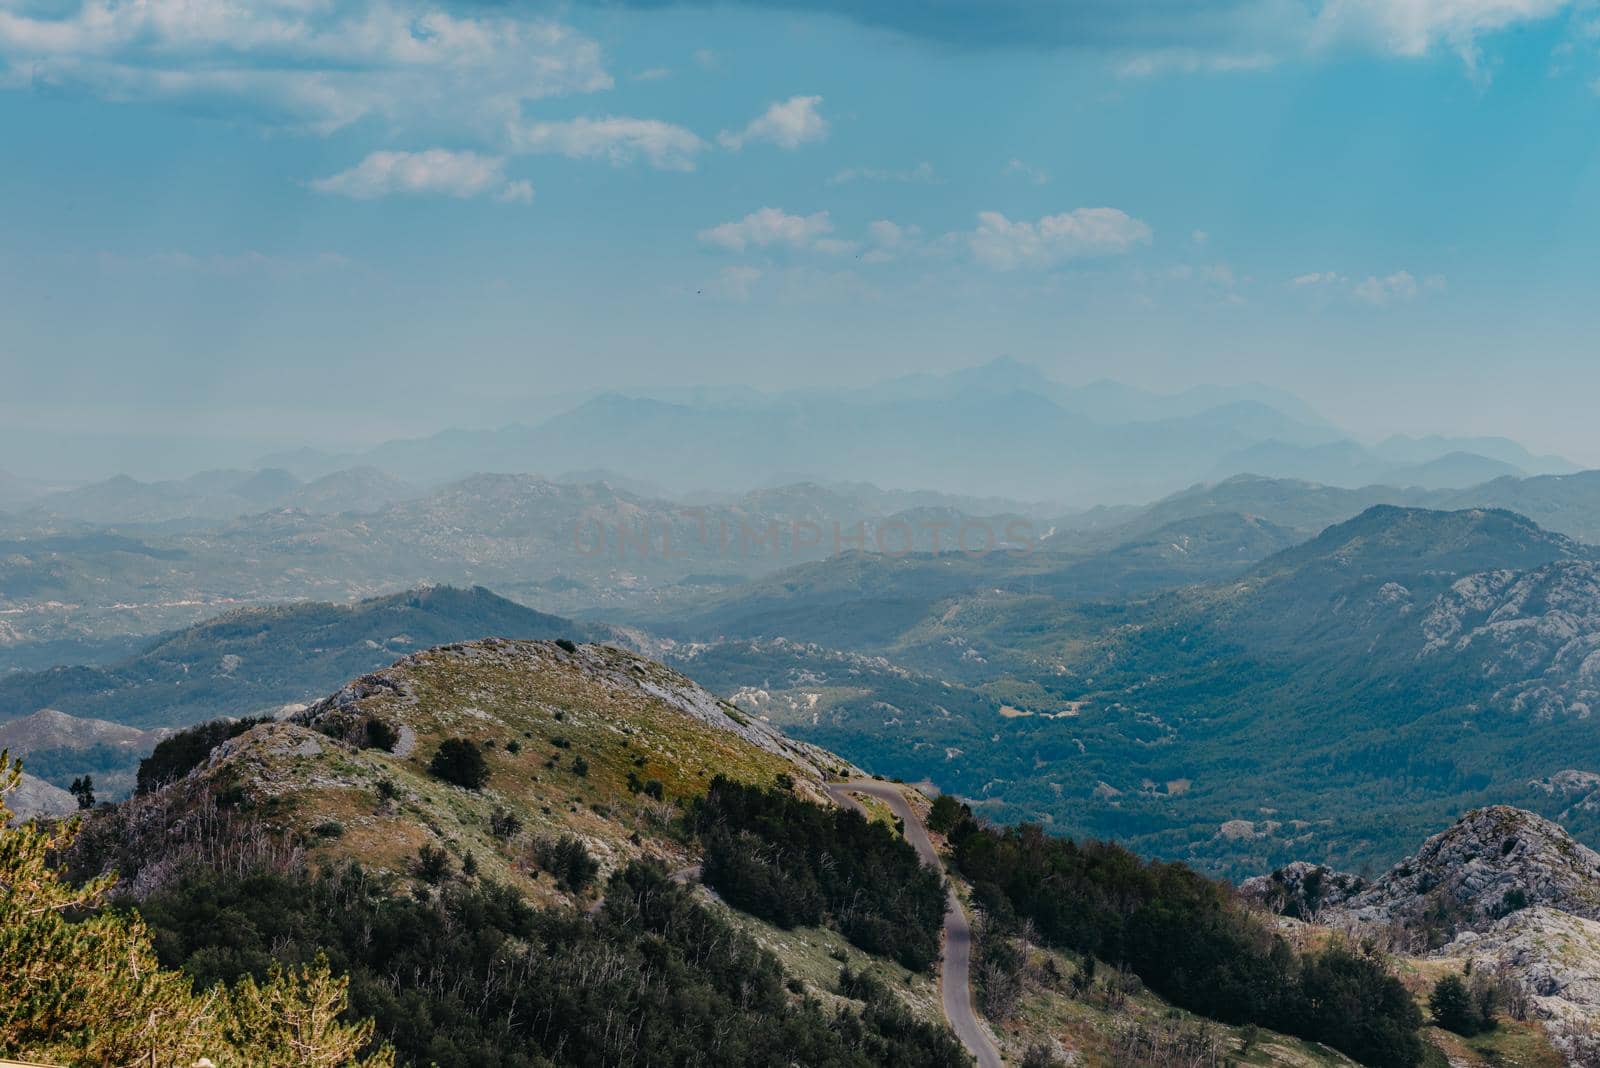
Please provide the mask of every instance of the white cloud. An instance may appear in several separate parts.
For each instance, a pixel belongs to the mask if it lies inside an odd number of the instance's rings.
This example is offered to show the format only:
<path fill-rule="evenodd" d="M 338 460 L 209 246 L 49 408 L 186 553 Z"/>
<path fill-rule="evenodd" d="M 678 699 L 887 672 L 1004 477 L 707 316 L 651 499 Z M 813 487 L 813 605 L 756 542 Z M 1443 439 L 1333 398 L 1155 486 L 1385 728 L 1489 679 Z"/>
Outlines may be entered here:
<path fill-rule="evenodd" d="M 531 203 L 534 198 L 534 188 L 529 180 L 515 180 L 507 183 L 497 195 L 497 198 L 503 202 L 524 204 Z"/>
<path fill-rule="evenodd" d="M 700 232 L 698 236 L 701 242 L 732 252 L 743 252 L 749 247 L 784 245 L 795 248 L 813 247 L 833 229 L 828 213 L 824 211 L 805 216 L 791 215 L 777 208 L 767 207 L 752 213 L 737 221 L 724 223 Z"/>
<path fill-rule="evenodd" d="M 1186 37 L 1165 18 L 1149 18 L 1150 5 L 1130 1 L 1106 7 L 1131 21 L 1145 20 L 1127 39 L 1135 41 L 1152 27 L 1164 27 L 1168 41 L 1151 40 L 1112 61 L 1120 74 L 1137 77 L 1176 73 L 1220 73 L 1269 69 L 1294 59 L 1313 60 L 1344 50 L 1402 57 L 1421 57 L 1443 47 L 1456 52 L 1474 75 L 1479 75 L 1483 40 L 1499 33 L 1583 8 L 1587 0 L 1307 0 L 1301 3 L 1278 0 L 1242 0 L 1224 15 L 1208 4 L 1190 4 L 1191 29 L 1183 46 L 1169 43 Z"/>
<path fill-rule="evenodd" d="M 1402 270 L 1383 277 L 1370 276 L 1354 286 L 1352 293 L 1359 300 L 1380 307 L 1396 303 L 1406 303 L 1416 300 L 1421 294 L 1443 292 L 1447 285 L 1443 276 L 1433 275 L 1420 280 L 1407 271 Z"/>
<path fill-rule="evenodd" d="M 664 67 L 653 67 L 638 71 L 633 76 L 634 80 L 647 82 L 661 80 L 671 76 L 671 69 Z"/>
<path fill-rule="evenodd" d="M 1036 185 L 1042 185 L 1048 183 L 1050 178 L 1049 174 L 1042 169 L 1033 166 L 1017 158 L 1011 158 L 1001 173 L 1007 176 L 1020 178 Z"/>
<path fill-rule="evenodd" d="M 861 181 L 914 184 L 940 184 L 940 180 L 937 176 L 931 163 L 925 161 L 908 170 L 890 170 L 870 168 L 849 168 L 838 171 L 825 182 L 831 187 Z"/>
<path fill-rule="evenodd" d="M 1114 208 L 1101 207 L 1080 209 L 1042 218 L 1037 222 L 1013 221 L 998 212 L 988 211 L 979 213 L 979 227 L 967 237 L 971 252 L 980 263 L 997 270 L 1011 270 L 1019 268 L 1045 268 L 1072 259 L 1124 254 L 1137 245 L 1149 244 L 1153 233 L 1146 223 Z"/>
<path fill-rule="evenodd" d="M 696 156 L 706 145 L 691 130 L 659 120 L 624 117 L 606 117 L 597 119 L 582 118 L 566 121 L 536 122 L 513 125 L 507 134 L 510 145 L 515 151 L 532 153 L 551 152 L 574 158 L 604 158 L 617 165 L 628 164 L 641 157 L 658 169 L 692 170 Z"/>
<path fill-rule="evenodd" d="M 0 1 L 0 88 L 58 88 L 120 101 L 155 102 L 325 133 L 373 116 L 399 125 L 434 121 L 495 130 L 528 101 L 557 95 L 597 91 L 613 85 L 595 42 L 550 19 L 496 14 L 459 15 L 424 0 L 339 3 L 326 0 L 70 0 L 45 5 Z"/>
<path fill-rule="evenodd" d="M 820 238 L 811 243 L 811 247 L 817 251 L 836 256 L 848 255 L 860 248 L 859 242 L 853 240 L 837 238 Z"/>
<path fill-rule="evenodd" d="M 896 248 L 906 241 L 909 235 L 908 229 L 890 220 L 876 220 L 869 224 L 869 235 L 874 244 L 884 248 Z"/>
<path fill-rule="evenodd" d="M 823 98 L 819 96 L 795 96 L 785 101 L 772 104 L 762 115 L 751 121 L 741 132 L 722 130 L 717 140 L 726 148 L 737 152 L 749 143 L 767 142 L 792 151 L 802 145 L 820 141 L 826 138 L 830 126 L 818 110 Z"/>
<path fill-rule="evenodd" d="M 1571 0 L 1326 0 L 1317 16 L 1313 41 L 1323 45 L 1345 42 L 1369 45 L 1401 56 L 1422 56 L 1441 43 L 1461 53 L 1471 63 L 1475 63 L 1478 38 L 1524 23 L 1544 20 L 1573 7 Z"/>
<path fill-rule="evenodd" d="M 310 186 L 318 192 L 365 200 L 400 194 L 448 196 L 461 199 L 489 195 L 511 202 L 529 202 L 533 196 L 533 189 L 527 181 L 507 181 L 504 172 L 505 160 L 500 157 L 437 149 L 416 152 L 374 151 L 354 167 L 334 175 L 313 181 Z"/>
<path fill-rule="evenodd" d="M 904 254 L 921 250 L 921 229 L 913 225 L 901 225 L 885 218 L 869 223 L 867 234 L 868 247 L 861 257 L 864 262 L 876 264 L 890 262 Z"/>
<path fill-rule="evenodd" d="M 1343 295 L 1375 307 L 1383 307 L 1412 302 L 1425 295 L 1444 293 L 1448 289 L 1445 276 L 1435 274 L 1419 278 L 1405 270 L 1399 270 L 1384 276 L 1372 275 L 1354 283 L 1347 275 L 1332 271 L 1306 273 L 1291 278 L 1289 284 L 1296 289 Z"/>

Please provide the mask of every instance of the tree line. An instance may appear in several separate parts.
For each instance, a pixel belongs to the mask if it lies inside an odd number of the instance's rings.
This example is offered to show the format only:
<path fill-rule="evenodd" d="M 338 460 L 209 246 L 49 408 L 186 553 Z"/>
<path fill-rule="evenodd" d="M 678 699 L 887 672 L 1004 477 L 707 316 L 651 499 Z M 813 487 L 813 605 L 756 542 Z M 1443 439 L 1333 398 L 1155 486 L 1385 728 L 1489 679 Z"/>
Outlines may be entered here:
<path fill-rule="evenodd" d="M 1130 968 L 1152 990 L 1181 1008 L 1230 1024 L 1255 1024 L 1328 1045 L 1376 1068 L 1409 1068 L 1422 1062 L 1421 1013 L 1404 987 L 1377 958 L 1336 944 L 1314 953 L 1298 953 L 1222 884 L 1209 880 L 1182 864 L 1145 861 L 1114 843 L 1054 838 L 1035 825 L 996 828 L 983 825 L 952 798 L 941 797 L 929 825 L 949 836 L 959 870 L 972 883 L 975 899 L 1001 924 L 1029 920 L 1045 943 Z"/>
<path fill-rule="evenodd" d="M 927 970 L 939 958 L 939 936 L 946 904 L 941 875 L 923 866 L 912 847 L 893 830 L 852 810 L 825 806 L 799 798 L 781 786 L 767 787 L 743 784 L 718 776 L 688 816 L 704 847 L 702 879 L 733 905 L 783 927 L 830 925 L 864 951 L 891 958 L 913 971 Z"/>
<path fill-rule="evenodd" d="M 395 895 L 386 882 L 353 865 L 320 873 L 263 871 L 240 877 L 197 868 L 139 906 L 165 965 L 186 971 L 199 987 L 238 983 L 277 965 L 322 956 L 349 977 L 350 1013 L 369 1018 L 400 1064 L 449 1068 L 612 1068 L 778 1064 L 841 1068 L 912 1064 L 956 1068 L 970 1062 L 948 1029 L 915 1020 L 889 991 L 843 978 L 841 991 L 863 1004 L 841 1010 L 824 1007 L 755 940 L 698 902 L 659 865 L 635 861 L 611 876 L 598 914 L 532 906 L 512 889 L 484 880 L 452 879 L 427 894 Z"/>

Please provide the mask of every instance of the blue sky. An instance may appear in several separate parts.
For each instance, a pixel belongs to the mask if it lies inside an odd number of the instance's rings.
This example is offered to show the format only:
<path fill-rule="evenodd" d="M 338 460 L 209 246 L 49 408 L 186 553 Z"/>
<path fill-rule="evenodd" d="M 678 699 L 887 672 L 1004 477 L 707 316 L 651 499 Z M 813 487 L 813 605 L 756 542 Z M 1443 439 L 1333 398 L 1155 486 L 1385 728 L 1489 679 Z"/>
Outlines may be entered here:
<path fill-rule="evenodd" d="M 553 5 L 204 0 L 0 0 L 0 410 L 6 447 L 83 432 L 183 440 L 228 463 L 286 443 L 343 446 L 534 416 L 571 391 L 693 382 L 785 387 L 962 367 L 1008 353 L 1074 383 L 1107 376 L 1157 389 L 1256 380 L 1295 391 L 1356 433 L 1495 432 L 1600 465 L 1592 399 L 1600 393 L 1596 251 L 1600 246 L 1600 9 L 1556 0 L 1073 0 L 938 0 L 874 4 L 865 23 L 841 0 L 695 5 L 664 2 Z"/>

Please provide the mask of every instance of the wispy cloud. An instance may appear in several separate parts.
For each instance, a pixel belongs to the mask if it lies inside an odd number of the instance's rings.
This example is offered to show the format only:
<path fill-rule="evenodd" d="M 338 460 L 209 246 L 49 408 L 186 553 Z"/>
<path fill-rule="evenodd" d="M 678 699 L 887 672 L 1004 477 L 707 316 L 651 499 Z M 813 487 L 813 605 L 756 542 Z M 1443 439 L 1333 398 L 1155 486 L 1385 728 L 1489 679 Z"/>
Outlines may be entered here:
<path fill-rule="evenodd" d="M 1402 270 L 1382 277 L 1370 276 L 1355 285 L 1353 292 L 1355 298 L 1379 307 L 1395 303 L 1409 303 L 1425 293 L 1443 292 L 1446 287 L 1444 276 L 1433 275 L 1419 280 L 1408 271 Z"/>
<path fill-rule="evenodd" d="M 495 13 L 457 14 L 442 5 L 404 1 L 343 3 L 326 0 L 262 0 L 249 4 L 228 0 L 67 0 L 54 4 L 0 3 L 0 88 L 50 88 L 122 101 L 149 101 L 325 133 L 375 115 L 397 125 L 445 121 L 463 128 L 504 122 L 526 102 L 563 94 L 594 92 L 612 86 L 597 43 L 555 20 Z"/>
<path fill-rule="evenodd" d="M 1419 278 L 1408 270 L 1400 270 L 1384 275 L 1370 275 L 1358 281 L 1336 271 L 1309 272 L 1291 278 L 1289 284 L 1295 289 L 1347 297 L 1374 307 L 1385 307 L 1413 302 L 1426 295 L 1445 293 L 1448 288 L 1447 280 L 1443 275 L 1431 274 Z"/>
<path fill-rule="evenodd" d="M 785 101 L 772 104 L 764 113 L 746 125 L 742 131 L 722 131 L 718 137 L 719 144 L 736 152 L 749 143 L 764 142 L 789 150 L 826 139 L 830 127 L 819 111 L 822 96 L 793 96 Z"/>
<path fill-rule="evenodd" d="M 1069 260 L 1125 254 L 1137 246 L 1151 243 L 1153 234 L 1148 224 L 1114 207 L 1083 208 L 1041 218 L 1036 222 L 1011 220 L 999 212 L 987 211 L 979 213 L 979 226 L 966 237 L 972 254 L 979 263 L 996 270 L 1006 271 L 1021 268 L 1047 268 Z"/>
<path fill-rule="evenodd" d="M 1493 35 L 1582 9 L 1589 0 L 1183 0 L 1098 0 L 944 0 L 936 4 L 882 3 L 841 4 L 838 0 L 747 0 L 754 5 L 815 11 L 955 48 L 1063 49 L 1099 56 L 1113 69 L 1131 76 L 1259 70 L 1295 60 L 1311 60 L 1340 50 L 1406 57 L 1424 55 L 1442 47 L 1458 52 L 1473 71 L 1478 69 L 1479 51 Z M 636 6 L 658 8 L 665 3 L 692 4 L 699 0 L 618 0 Z"/>
<path fill-rule="evenodd" d="M 463 199 L 491 195 L 508 202 L 530 202 L 533 197 L 532 185 L 525 180 L 508 181 L 505 175 L 505 160 L 501 157 L 437 149 L 415 152 L 375 151 L 346 171 L 313 181 L 310 186 L 317 192 L 363 200 L 375 199 L 395 195 L 433 195 Z"/>
<path fill-rule="evenodd" d="M 744 302 L 750 299 L 754 287 L 765 274 L 761 269 L 747 265 L 737 265 L 724 268 L 706 288 L 711 295 L 727 301 Z"/>
<path fill-rule="evenodd" d="M 657 169 L 693 170 L 696 156 L 706 147 L 700 137 L 686 128 L 658 120 L 626 117 L 605 117 L 515 124 L 509 130 L 509 144 L 514 151 L 532 153 L 555 153 L 573 158 L 604 158 L 617 165 L 630 163 L 642 158 Z"/>
<path fill-rule="evenodd" d="M 1441 45 L 1457 50 L 1470 60 L 1475 56 L 1478 39 L 1518 25 L 1545 20 L 1574 7 L 1573 0 L 1325 0 L 1319 9 L 1313 34 L 1316 44 L 1347 43 L 1371 46 L 1397 55 L 1421 56 Z"/>
<path fill-rule="evenodd" d="M 839 171 L 826 180 L 826 184 L 832 186 L 843 185 L 861 181 L 870 182 L 916 184 L 940 184 L 941 180 L 930 162 L 924 161 L 907 170 L 898 170 L 871 168 L 847 168 Z"/>
<path fill-rule="evenodd" d="M 730 252 L 742 252 L 751 247 L 786 246 L 793 248 L 806 248 L 814 246 L 832 232 L 833 227 L 827 211 L 822 211 L 806 216 L 790 214 L 778 208 L 765 207 L 736 221 L 727 222 L 700 232 L 698 236 L 701 242 Z"/>
<path fill-rule="evenodd" d="M 1032 184 L 1039 185 L 1047 184 L 1050 179 L 1049 173 L 1042 169 L 1029 164 L 1019 158 L 1011 158 L 1001 172 L 1006 176 L 1020 178 Z"/>

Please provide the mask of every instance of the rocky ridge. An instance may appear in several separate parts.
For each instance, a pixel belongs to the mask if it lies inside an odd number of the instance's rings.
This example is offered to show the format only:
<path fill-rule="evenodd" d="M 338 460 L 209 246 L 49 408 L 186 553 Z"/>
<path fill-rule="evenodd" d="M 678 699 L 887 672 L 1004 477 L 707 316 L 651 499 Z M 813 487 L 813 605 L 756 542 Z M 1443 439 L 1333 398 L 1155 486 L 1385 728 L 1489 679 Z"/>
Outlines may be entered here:
<path fill-rule="evenodd" d="M 1399 951 L 1496 974 L 1518 992 L 1529 1017 L 1541 1021 L 1553 1045 L 1573 1064 L 1600 1064 L 1600 854 L 1573 839 L 1562 827 L 1533 813 L 1504 805 L 1474 809 L 1369 885 L 1357 877 L 1302 862 L 1244 881 L 1239 890 L 1249 899 L 1285 915 L 1387 942 Z"/>

